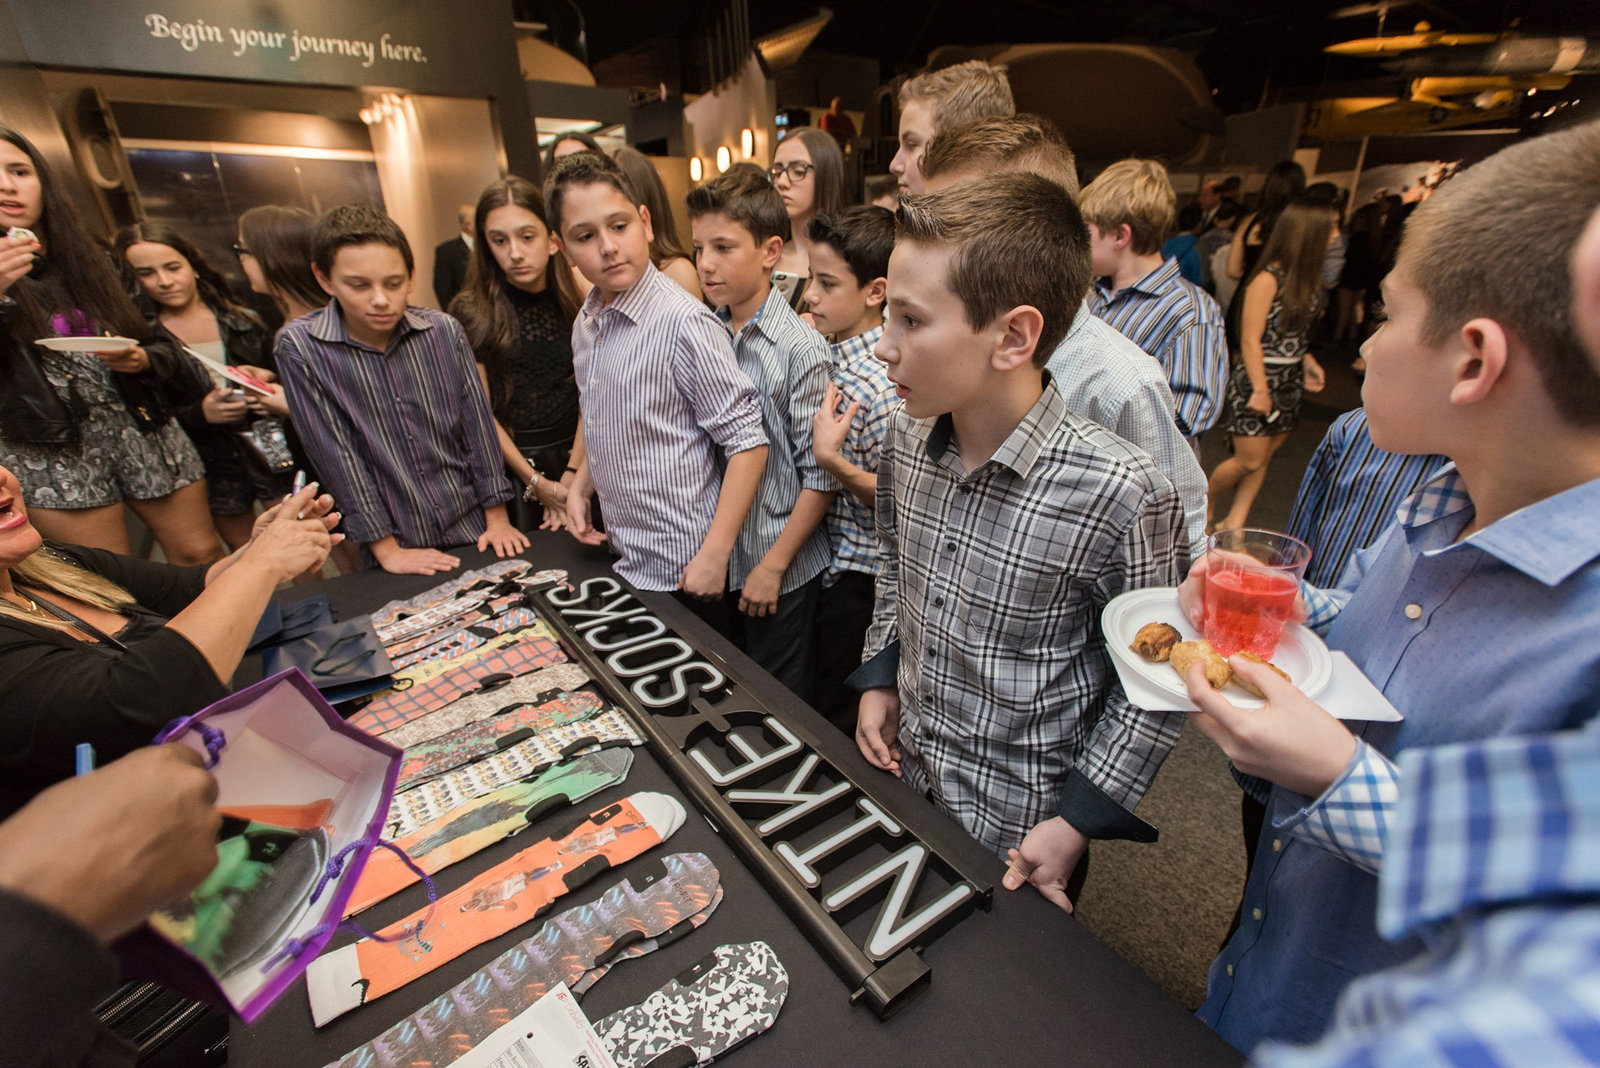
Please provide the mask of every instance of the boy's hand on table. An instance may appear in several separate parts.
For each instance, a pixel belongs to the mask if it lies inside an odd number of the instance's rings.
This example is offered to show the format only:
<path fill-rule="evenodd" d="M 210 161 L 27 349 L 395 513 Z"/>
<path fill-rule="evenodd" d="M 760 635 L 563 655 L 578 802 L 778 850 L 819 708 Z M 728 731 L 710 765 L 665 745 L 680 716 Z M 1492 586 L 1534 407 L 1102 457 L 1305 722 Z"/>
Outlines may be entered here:
<path fill-rule="evenodd" d="M 374 552 L 381 567 L 387 572 L 393 574 L 416 574 L 428 576 L 449 571 L 461 566 L 459 558 L 433 549 L 409 549 L 396 547 L 381 554 Z"/>
<path fill-rule="evenodd" d="M 476 547 L 480 552 L 492 547 L 498 557 L 502 558 L 516 555 L 529 547 L 531 543 L 527 536 L 506 521 L 489 521 L 485 533 L 477 539 Z"/>
<path fill-rule="evenodd" d="M 727 556 L 702 547 L 685 568 L 680 579 L 679 587 L 684 593 L 703 601 L 711 601 L 722 597 L 726 589 L 728 560 Z"/>
<path fill-rule="evenodd" d="M 1059 815 L 1040 823 L 1028 832 L 1019 848 L 1008 850 L 1009 864 L 1002 883 L 1007 890 L 1017 890 L 1026 883 L 1032 883 L 1045 898 L 1070 914 L 1075 910 L 1066 893 L 1067 883 L 1088 846 L 1088 839 Z"/>
<path fill-rule="evenodd" d="M 856 738 L 859 749 L 871 765 L 899 777 L 901 752 L 898 743 L 898 730 L 900 714 L 900 702 L 898 691 L 891 687 L 879 687 L 863 691 L 860 698 Z"/>
<path fill-rule="evenodd" d="M 1240 708 L 1205 682 L 1202 664 L 1193 665 L 1184 681 L 1198 711 L 1190 713 L 1191 720 L 1224 751 L 1239 772 L 1267 780 L 1310 797 L 1319 797 L 1343 774 L 1357 748 L 1357 740 L 1343 724 L 1268 667 L 1237 656 L 1228 661 L 1236 674 L 1257 687 L 1265 696 L 1267 704 L 1258 708 Z"/>
<path fill-rule="evenodd" d="M 753 618 L 764 618 L 775 614 L 784 572 L 776 567 L 763 562 L 757 565 L 747 577 L 743 588 L 740 592 L 739 611 Z"/>

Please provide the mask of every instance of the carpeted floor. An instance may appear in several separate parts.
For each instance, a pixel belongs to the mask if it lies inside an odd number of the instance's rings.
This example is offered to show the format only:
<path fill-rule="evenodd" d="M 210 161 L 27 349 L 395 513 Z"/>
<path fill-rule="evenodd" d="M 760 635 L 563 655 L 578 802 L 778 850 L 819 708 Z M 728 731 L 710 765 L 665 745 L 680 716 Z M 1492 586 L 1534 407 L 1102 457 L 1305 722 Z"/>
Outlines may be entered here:
<path fill-rule="evenodd" d="M 1244 882 L 1244 852 L 1239 820 L 1239 796 L 1221 750 L 1195 728 L 1188 725 L 1139 809 L 1139 815 L 1160 829 L 1160 841 L 1150 845 L 1107 841 L 1094 845 L 1092 868 L 1078 908 L 1079 920 L 1100 939 L 1137 966 L 1184 1005 L 1196 1009 L 1204 998 L 1206 970 L 1231 922 Z M 1276 456 L 1250 519 L 1251 525 L 1283 530 L 1308 460 L 1334 417 L 1360 404 L 1359 383 L 1347 368 L 1354 353 L 1337 354 L 1317 352 L 1328 370 L 1329 385 L 1322 394 L 1309 396 L 1298 427 Z M 1202 441 L 1203 465 L 1208 473 L 1227 455 L 1225 436 L 1215 431 Z"/>

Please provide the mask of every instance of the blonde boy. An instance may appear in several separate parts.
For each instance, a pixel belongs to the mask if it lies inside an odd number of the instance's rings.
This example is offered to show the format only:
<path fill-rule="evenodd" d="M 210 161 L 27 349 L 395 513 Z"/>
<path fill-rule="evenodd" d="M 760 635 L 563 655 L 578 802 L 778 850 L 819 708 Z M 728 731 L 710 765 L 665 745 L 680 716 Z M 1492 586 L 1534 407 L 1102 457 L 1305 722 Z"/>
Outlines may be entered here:
<path fill-rule="evenodd" d="M 926 190 L 920 162 L 923 152 L 936 134 L 960 124 L 990 117 L 1008 117 L 1015 113 L 1015 105 L 1004 67 L 973 60 L 919 75 L 902 84 L 898 97 L 900 109 L 898 149 L 890 164 L 890 171 L 897 179 L 902 193 L 921 194 Z"/>

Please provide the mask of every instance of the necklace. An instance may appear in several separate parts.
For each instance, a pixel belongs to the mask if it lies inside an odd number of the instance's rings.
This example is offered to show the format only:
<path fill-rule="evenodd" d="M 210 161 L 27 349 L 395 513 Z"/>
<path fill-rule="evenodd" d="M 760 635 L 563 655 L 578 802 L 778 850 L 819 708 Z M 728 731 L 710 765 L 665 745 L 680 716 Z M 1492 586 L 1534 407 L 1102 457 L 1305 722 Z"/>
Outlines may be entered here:
<path fill-rule="evenodd" d="M 37 604 L 34 600 L 14 591 L 10 596 L 14 600 L 25 601 L 27 606 L 25 610 L 31 614 L 35 614 L 39 612 L 39 608 Z"/>

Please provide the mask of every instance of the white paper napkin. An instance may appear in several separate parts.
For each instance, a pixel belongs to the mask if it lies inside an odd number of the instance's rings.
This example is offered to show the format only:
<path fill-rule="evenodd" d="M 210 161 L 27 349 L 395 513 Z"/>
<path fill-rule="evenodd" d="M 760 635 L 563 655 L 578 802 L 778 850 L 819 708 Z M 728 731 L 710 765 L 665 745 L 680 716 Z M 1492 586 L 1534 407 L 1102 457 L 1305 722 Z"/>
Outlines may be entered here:
<path fill-rule="evenodd" d="M 1333 666 L 1329 683 L 1316 699 L 1317 704 L 1339 719 L 1385 722 L 1398 722 L 1404 717 L 1341 651 L 1330 651 Z M 1194 711 L 1197 707 L 1186 698 L 1176 696 L 1153 684 L 1113 656 L 1112 660 L 1127 695 L 1132 703 L 1147 710 L 1171 710 Z"/>

